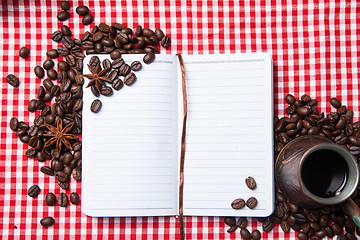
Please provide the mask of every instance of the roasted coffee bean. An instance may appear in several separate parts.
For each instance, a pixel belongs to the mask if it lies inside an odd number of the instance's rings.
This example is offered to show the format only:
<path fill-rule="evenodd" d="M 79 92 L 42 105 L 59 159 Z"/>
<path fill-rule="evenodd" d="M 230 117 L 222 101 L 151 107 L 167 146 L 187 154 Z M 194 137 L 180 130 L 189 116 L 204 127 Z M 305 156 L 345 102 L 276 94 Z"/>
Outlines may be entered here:
<path fill-rule="evenodd" d="M 286 94 L 285 101 L 290 105 L 294 105 L 296 100 L 296 99 L 293 95 L 289 94 L 287 96 Z"/>
<path fill-rule="evenodd" d="M 60 193 L 58 197 L 58 205 L 61 207 L 67 207 L 68 205 L 68 196 L 64 193 Z"/>
<path fill-rule="evenodd" d="M 289 233 L 290 231 L 290 224 L 288 222 L 284 221 L 280 224 L 280 226 L 284 233 Z"/>
<path fill-rule="evenodd" d="M 308 239 L 308 235 L 302 232 L 298 232 L 297 235 L 297 239 L 302 240 L 307 240 Z"/>
<path fill-rule="evenodd" d="M 75 205 L 77 205 L 79 202 L 80 201 L 79 196 L 76 192 L 72 192 L 70 195 L 70 202 Z"/>
<path fill-rule="evenodd" d="M 161 46 L 167 49 L 168 48 L 169 48 L 171 41 L 169 37 L 168 36 L 164 36 L 161 41 Z"/>
<path fill-rule="evenodd" d="M 55 122 L 55 115 L 54 114 L 50 114 L 45 117 L 45 121 L 47 124 L 51 124 Z"/>
<path fill-rule="evenodd" d="M 83 25 L 88 25 L 92 23 L 94 19 L 95 18 L 91 15 L 93 14 L 88 13 L 90 14 L 86 14 L 83 18 L 82 21 Z"/>
<path fill-rule="evenodd" d="M 20 121 L 19 124 L 19 128 L 22 129 L 28 130 L 29 129 L 29 125 L 26 123 L 22 121 Z"/>
<path fill-rule="evenodd" d="M 50 93 L 54 96 L 59 96 L 61 92 L 61 91 L 60 87 L 58 85 L 54 85 L 51 89 Z"/>
<path fill-rule="evenodd" d="M 123 65 L 124 64 L 124 60 L 121 58 L 117 58 L 119 59 L 115 59 L 112 63 L 112 68 L 117 69 Z"/>
<path fill-rule="evenodd" d="M 299 107 L 298 109 L 297 107 L 297 112 L 300 116 L 304 117 L 308 116 L 311 112 L 310 108 L 306 107 Z"/>
<path fill-rule="evenodd" d="M 118 71 L 117 70 L 113 70 L 109 73 L 108 78 L 112 81 L 114 81 L 118 76 Z"/>
<path fill-rule="evenodd" d="M 100 65 L 100 59 L 96 56 L 92 56 L 94 57 L 91 57 L 89 61 L 89 65 L 92 67 L 96 67 L 99 63 Z"/>
<path fill-rule="evenodd" d="M 131 69 L 129 65 L 124 63 L 120 68 L 119 67 L 118 74 L 121 76 L 127 76 L 131 71 Z"/>
<path fill-rule="evenodd" d="M 155 59 L 155 54 L 151 52 L 148 52 L 143 58 L 144 63 L 148 64 L 152 63 Z"/>
<path fill-rule="evenodd" d="M 95 43 L 94 48 L 97 53 L 101 53 L 104 49 L 103 50 L 103 45 L 100 43 Z"/>
<path fill-rule="evenodd" d="M 248 223 L 248 219 L 247 221 L 246 217 L 241 217 L 236 221 L 236 225 L 240 228 L 242 229 L 247 227 Z"/>
<path fill-rule="evenodd" d="M 76 84 L 80 85 L 80 86 L 84 84 L 84 77 L 81 75 L 77 75 L 76 74 L 75 79 Z"/>
<path fill-rule="evenodd" d="M 45 70 L 48 70 L 54 67 L 54 63 L 53 60 L 49 59 L 48 58 L 45 62 L 44 60 L 43 67 Z"/>
<path fill-rule="evenodd" d="M 56 198 L 55 194 L 54 194 L 50 192 L 46 195 L 45 202 L 47 206 L 54 206 L 56 203 Z"/>
<path fill-rule="evenodd" d="M 105 59 L 102 63 L 103 69 L 111 69 L 112 64 L 111 63 L 109 59 Z"/>
<path fill-rule="evenodd" d="M 95 97 L 99 97 L 100 95 L 100 94 L 96 87 L 94 86 L 96 85 L 93 85 L 90 87 L 91 91 Z"/>
<path fill-rule="evenodd" d="M 58 171 L 57 173 L 56 171 L 55 177 L 56 179 L 62 182 L 67 182 L 69 179 L 67 175 L 63 172 L 62 171 Z"/>
<path fill-rule="evenodd" d="M 235 225 L 236 224 L 236 220 L 235 217 L 225 217 L 224 219 L 224 223 L 229 226 L 230 226 L 230 227 Z"/>
<path fill-rule="evenodd" d="M 272 231 L 274 227 L 274 223 L 268 220 L 264 222 L 262 226 L 263 230 L 264 231 L 268 233 Z"/>
<path fill-rule="evenodd" d="M 71 176 L 72 170 L 73 169 L 69 166 L 65 166 L 63 170 L 63 172 L 69 176 Z"/>
<path fill-rule="evenodd" d="M 155 35 L 159 41 L 163 39 L 164 35 L 163 31 L 159 28 L 156 28 L 155 31 Z"/>
<path fill-rule="evenodd" d="M 63 71 L 68 71 L 70 68 L 69 64 L 66 62 L 62 60 L 63 61 L 59 61 L 58 64 L 58 68 Z"/>
<path fill-rule="evenodd" d="M 143 30 L 141 25 L 138 25 L 136 28 L 135 32 L 135 36 L 139 37 L 142 36 L 142 32 Z"/>
<path fill-rule="evenodd" d="M 78 6 L 76 9 L 76 13 L 81 16 L 84 16 L 88 14 L 89 12 L 89 8 L 86 6 Z"/>
<path fill-rule="evenodd" d="M 58 20 L 61 21 L 65 21 L 70 18 L 70 14 L 66 11 L 61 11 L 57 16 Z"/>
<path fill-rule="evenodd" d="M 341 107 L 341 101 L 339 99 L 335 98 L 331 98 L 330 100 L 330 104 L 335 108 L 337 108 L 337 109 Z"/>
<path fill-rule="evenodd" d="M 36 147 L 38 142 L 38 140 L 37 136 L 30 137 L 29 135 L 30 138 L 28 144 L 30 147 Z"/>
<path fill-rule="evenodd" d="M 52 176 L 54 176 L 54 170 L 47 166 L 42 166 L 44 167 L 41 167 L 40 171 L 45 174 Z"/>
<path fill-rule="evenodd" d="M 56 223 L 55 222 L 54 218 L 53 218 L 49 216 L 50 217 L 46 217 L 42 219 L 41 219 L 40 223 L 42 226 L 47 228 L 52 226 Z"/>
<path fill-rule="evenodd" d="M 62 182 L 58 180 L 57 181 L 57 182 L 61 189 L 66 190 L 68 190 L 69 186 L 69 182 Z"/>
<path fill-rule="evenodd" d="M 70 9 L 70 5 L 68 1 L 64 0 L 62 0 L 60 4 L 60 6 L 62 10 L 66 11 Z"/>
<path fill-rule="evenodd" d="M 29 158 L 34 158 L 36 156 L 37 152 L 36 148 L 32 147 L 33 148 L 28 149 L 25 154 L 26 157 Z"/>
<path fill-rule="evenodd" d="M 28 107 L 28 111 L 33 112 L 35 112 L 37 109 L 36 105 L 37 101 L 36 99 L 33 99 L 29 102 Z"/>
<path fill-rule="evenodd" d="M 38 185 L 35 185 L 31 186 L 28 190 L 27 194 L 31 197 L 33 198 L 37 197 L 40 192 L 40 189 Z"/>
<path fill-rule="evenodd" d="M 100 31 L 105 33 L 109 33 L 110 31 L 110 26 L 104 23 L 100 23 L 99 26 L 98 25 Z"/>
<path fill-rule="evenodd" d="M 236 199 L 231 203 L 231 205 L 233 209 L 241 209 L 245 207 L 245 203 L 244 199 L 240 198 Z"/>
<path fill-rule="evenodd" d="M 19 52 L 19 56 L 24 59 L 27 58 L 30 52 L 30 51 L 27 47 L 23 47 L 21 48 L 20 48 Z"/>
<path fill-rule="evenodd" d="M 74 180 L 79 181 L 80 181 L 82 177 L 82 173 L 80 168 L 79 167 L 75 167 L 77 168 L 73 169 L 72 176 Z"/>
<path fill-rule="evenodd" d="M 349 233 L 354 233 L 355 229 L 355 225 L 354 221 L 350 218 L 347 218 L 345 221 L 345 230 Z"/>
<path fill-rule="evenodd" d="M 102 104 L 100 100 L 98 99 L 97 99 L 92 102 L 90 110 L 94 113 L 95 113 L 99 112 L 102 106 Z"/>
<path fill-rule="evenodd" d="M 115 49 L 117 50 L 112 51 L 110 54 L 111 59 L 114 60 L 120 58 L 121 58 L 121 53 L 119 49 Z"/>
<path fill-rule="evenodd" d="M 6 77 L 6 79 L 7 83 L 14 87 L 18 87 L 20 83 L 18 78 L 14 75 L 12 74 L 8 74 Z"/>
<path fill-rule="evenodd" d="M 18 130 L 19 122 L 17 118 L 16 117 L 12 117 L 10 120 L 10 128 L 12 131 L 16 131 Z"/>
<path fill-rule="evenodd" d="M 54 85 L 52 81 L 48 79 L 46 79 L 43 81 L 43 85 L 47 91 L 51 91 L 51 89 Z"/>
<path fill-rule="evenodd" d="M 51 49 L 46 52 L 47 57 L 48 57 L 52 59 L 54 59 L 58 57 L 59 55 L 58 51 L 55 49 Z"/>
<path fill-rule="evenodd" d="M 88 50 L 87 51 L 86 53 L 89 54 L 92 52 L 88 51 L 94 49 L 94 43 L 90 41 L 83 41 L 81 46 L 84 50 Z M 96 53 L 95 49 L 93 53 Z"/>
<path fill-rule="evenodd" d="M 100 93 L 105 96 L 110 96 L 114 93 L 113 92 L 112 88 L 107 86 L 103 86 Z"/>
<path fill-rule="evenodd" d="M 150 29 L 148 28 L 143 28 L 142 33 L 143 36 L 147 37 L 154 36 L 155 33 Z"/>
<path fill-rule="evenodd" d="M 40 79 L 44 77 L 45 73 L 43 68 L 40 66 L 36 66 L 34 69 L 35 74 L 39 79 L 40 77 Z"/>
<path fill-rule="evenodd" d="M 61 27 L 61 31 L 64 37 L 65 36 L 71 36 L 72 34 L 72 33 L 70 29 L 67 25 L 62 25 Z"/>
<path fill-rule="evenodd" d="M 340 118 L 334 127 L 336 127 L 334 128 L 340 130 L 344 129 L 347 123 L 346 119 L 342 117 L 340 117 Z"/>
<path fill-rule="evenodd" d="M 240 233 L 242 238 L 245 240 L 250 240 L 252 239 L 252 235 L 250 233 L 247 229 L 241 229 Z"/>
<path fill-rule="evenodd" d="M 122 80 L 120 79 L 115 79 L 112 83 L 112 85 L 113 89 L 118 90 L 120 90 L 123 86 L 124 85 Z"/>
<path fill-rule="evenodd" d="M 238 227 L 235 225 L 231 227 L 227 230 L 228 233 L 232 233 L 236 231 Z"/>
<path fill-rule="evenodd" d="M 75 46 L 74 42 L 70 36 L 63 36 L 62 40 L 62 44 L 67 48 L 70 49 Z"/>
<path fill-rule="evenodd" d="M 136 80 L 136 76 L 132 71 L 130 74 L 126 75 L 123 81 L 124 81 L 124 84 L 129 86 L 133 84 Z"/>
<path fill-rule="evenodd" d="M 141 70 L 142 66 L 142 65 L 139 61 L 135 61 L 131 63 L 131 70 L 136 71 L 137 71 Z"/>
<path fill-rule="evenodd" d="M 20 137 L 25 135 L 26 134 L 26 130 L 24 129 L 19 129 L 21 130 L 17 130 L 15 134 L 15 136 Z"/>
<path fill-rule="evenodd" d="M 59 46 L 57 50 L 58 54 L 60 54 L 62 56 L 66 57 L 69 53 L 69 49 L 65 47 L 61 46 L 60 47 Z"/>
<path fill-rule="evenodd" d="M 245 179 L 246 186 L 250 189 L 253 190 L 256 188 L 256 182 L 254 178 L 250 176 L 249 177 Z"/>
<path fill-rule="evenodd" d="M 304 224 L 306 221 L 306 216 L 305 218 L 304 214 L 297 213 L 293 215 L 298 223 L 300 224 Z"/>
<path fill-rule="evenodd" d="M 53 96 L 50 92 L 46 92 L 43 99 L 45 102 L 48 102 L 52 100 Z"/>

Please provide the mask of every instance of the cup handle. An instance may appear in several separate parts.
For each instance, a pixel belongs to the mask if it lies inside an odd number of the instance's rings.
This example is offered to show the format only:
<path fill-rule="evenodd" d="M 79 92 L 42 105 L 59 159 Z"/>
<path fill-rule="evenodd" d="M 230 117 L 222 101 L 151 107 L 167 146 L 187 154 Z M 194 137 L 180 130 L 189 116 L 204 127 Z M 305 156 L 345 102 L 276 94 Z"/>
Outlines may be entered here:
<path fill-rule="evenodd" d="M 352 218 L 356 225 L 360 227 L 360 210 L 358 206 L 356 205 L 352 199 L 348 198 L 348 199 L 341 203 L 340 205 L 342 208 L 345 214 Z"/>

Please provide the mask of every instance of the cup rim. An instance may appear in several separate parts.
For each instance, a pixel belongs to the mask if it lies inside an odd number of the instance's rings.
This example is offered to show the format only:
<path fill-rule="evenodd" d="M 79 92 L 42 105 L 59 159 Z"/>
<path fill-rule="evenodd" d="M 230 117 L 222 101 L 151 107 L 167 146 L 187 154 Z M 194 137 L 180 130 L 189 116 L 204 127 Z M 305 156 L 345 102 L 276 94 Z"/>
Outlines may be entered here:
<path fill-rule="evenodd" d="M 299 181 L 301 187 L 306 195 L 315 202 L 316 202 L 322 205 L 335 205 L 340 203 L 350 197 L 352 193 L 356 190 L 359 180 L 359 169 L 355 159 L 346 149 L 333 143 L 324 143 L 313 147 L 307 150 L 303 155 L 300 160 L 298 171 Z M 328 198 L 320 197 L 312 193 L 306 186 L 303 181 L 301 177 L 301 173 L 303 165 L 307 157 L 314 152 L 321 150 L 330 150 L 335 152 L 342 156 L 345 160 L 347 164 L 349 171 L 349 176 L 354 176 L 347 182 L 342 191 L 343 194 L 334 196 Z"/>

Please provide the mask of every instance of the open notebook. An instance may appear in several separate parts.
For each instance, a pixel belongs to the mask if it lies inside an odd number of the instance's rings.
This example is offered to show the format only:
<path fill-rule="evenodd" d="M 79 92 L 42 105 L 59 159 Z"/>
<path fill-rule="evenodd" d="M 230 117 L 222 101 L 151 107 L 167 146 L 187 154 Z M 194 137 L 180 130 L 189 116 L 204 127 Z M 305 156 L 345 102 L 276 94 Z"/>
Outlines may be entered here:
<path fill-rule="evenodd" d="M 274 189 L 273 174 L 273 106 L 272 63 L 271 57 L 263 52 L 242 54 L 208 55 L 183 55 L 186 74 L 188 114 L 186 142 L 184 196 L 184 215 L 213 216 L 269 216 L 273 210 Z M 147 216 L 178 215 L 178 191 L 180 148 L 183 115 L 181 74 L 177 56 L 171 55 L 156 55 L 156 60 L 150 65 L 143 64 L 143 70 L 136 72 L 137 80 L 132 86 L 125 86 L 110 97 L 100 96 L 103 108 L 96 115 L 90 111 L 90 105 L 95 98 L 89 89 L 84 89 L 83 128 L 82 211 L 89 216 Z M 244 208 L 240 210 L 231 209 L 231 201 L 240 197 L 246 200 L 253 196 L 259 200 L 256 209 Z M 256 190 L 249 190 L 244 183 L 247 176 L 253 176 L 258 184 Z M 142 59 L 143 55 L 123 55 L 125 62 L 129 64 L 133 61 Z M 99 55 L 100 60 L 110 59 L 109 55 Z M 90 56 L 85 59 L 84 66 L 87 66 Z M 88 68 L 84 67 L 84 72 L 88 74 Z"/>

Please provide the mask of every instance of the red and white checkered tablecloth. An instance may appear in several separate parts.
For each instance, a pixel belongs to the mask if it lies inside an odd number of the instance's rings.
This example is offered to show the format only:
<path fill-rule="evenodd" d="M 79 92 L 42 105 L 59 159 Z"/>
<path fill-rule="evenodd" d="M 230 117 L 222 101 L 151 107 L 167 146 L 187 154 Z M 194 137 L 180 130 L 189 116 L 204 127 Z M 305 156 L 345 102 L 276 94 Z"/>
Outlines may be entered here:
<path fill-rule="evenodd" d="M 77 1 L 71 1 L 70 19 L 64 23 L 70 27 L 78 39 L 85 30 L 90 30 L 94 24 L 119 22 L 134 29 L 139 24 L 145 27 L 155 28 L 160 26 L 172 41 L 172 46 L 165 52 L 169 54 L 182 53 L 196 54 L 211 53 L 235 53 L 257 51 L 265 51 L 271 54 L 274 60 L 275 114 L 283 116 L 285 106 L 284 96 L 289 92 L 298 97 L 306 93 L 319 100 L 319 111 L 330 112 L 329 98 L 336 97 L 355 112 L 355 120 L 359 120 L 360 38 L 360 2 L 352 1 L 333 1 L 281 0 L 246 0 L 242 1 L 226 0 L 182 0 L 167 1 L 161 0 Z M 59 46 L 50 39 L 51 34 L 63 24 L 57 20 L 56 15 L 60 12 L 59 1 L 51 0 L 32 1 L 18 0 L 2 0 L 0 7 L 0 75 L 1 79 L 0 110 L 1 124 L 0 155 L 0 239 L 179 239 L 179 224 L 176 217 L 91 218 L 81 213 L 81 205 L 70 205 L 66 208 L 45 206 L 44 199 L 48 191 L 58 194 L 63 191 L 57 185 L 54 178 L 46 176 L 39 171 L 41 166 L 50 164 L 27 159 L 24 154 L 28 146 L 21 143 L 9 128 L 9 119 L 14 116 L 26 122 L 32 121 L 36 114 L 27 112 L 28 102 L 35 97 L 41 80 L 35 77 L 33 68 L 46 60 L 45 51 Z M 222 218 L 214 217 L 185 217 L 186 239 L 233 239 L 240 238 L 240 232 L 229 234 Z M 88 4 L 96 20 L 89 26 L 82 26 L 80 17 L 75 13 L 75 7 Z M 284 234 L 278 226 L 270 234 L 262 233 L 264 239 L 282 239 L 295 238 L 295 233 Z M 21 83 L 19 88 L 13 88 L 6 83 L 5 78 L 9 72 L 19 76 Z M 41 186 L 41 193 L 35 200 L 27 196 L 27 188 L 34 184 Z M 53 216 L 56 222 L 55 226 L 45 229 L 39 223 L 40 219 L 48 215 Z M 19 58 L 18 51 L 23 45 L 31 49 L 30 56 L 25 60 Z M 70 189 L 65 193 L 78 192 L 81 196 L 81 184 L 71 180 Z M 248 230 L 261 229 L 261 224 L 251 220 Z"/>

